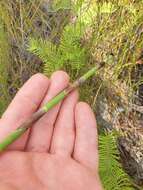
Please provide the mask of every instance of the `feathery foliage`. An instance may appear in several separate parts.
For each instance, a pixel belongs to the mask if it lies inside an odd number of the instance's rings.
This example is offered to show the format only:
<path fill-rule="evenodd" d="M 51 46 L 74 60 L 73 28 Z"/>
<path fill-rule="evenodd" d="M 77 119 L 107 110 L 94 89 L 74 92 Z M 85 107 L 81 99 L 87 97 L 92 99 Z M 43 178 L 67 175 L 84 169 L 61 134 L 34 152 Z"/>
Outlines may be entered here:
<path fill-rule="evenodd" d="M 48 41 L 44 41 L 41 39 L 32 39 L 30 40 L 29 51 L 35 54 L 42 59 L 45 64 L 45 73 L 49 75 L 54 71 L 60 69 L 70 70 L 70 73 L 76 74 L 74 78 L 78 75 L 80 70 L 85 66 L 86 66 L 87 58 L 87 52 L 85 48 L 81 46 L 80 42 L 82 35 L 83 37 L 83 32 L 82 25 L 78 22 L 74 25 L 75 24 L 70 24 L 65 27 L 60 40 L 60 44 L 53 44 L 52 42 Z M 71 77 L 73 77 L 73 76 L 72 74 Z"/>
<path fill-rule="evenodd" d="M 99 146 L 100 164 L 100 174 L 103 185 L 106 190 L 112 190 L 110 189 L 117 190 L 133 190 L 133 188 L 129 186 L 131 185 L 127 174 L 124 172 L 122 166 L 119 161 L 119 152 L 117 148 L 116 135 L 112 132 L 113 133 L 108 133 L 100 135 L 99 138 Z"/>
<path fill-rule="evenodd" d="M 34 40 L 36 39 L 31 39 L 30 41 L 30 45 L 28 49 L 28 50 L 36 55 L 45 63 L 45 67 L 47 68 L 46 71 L 48 74 L 53 72 L 54 71 L 60 69 L 63 65 L 61 61 L 60 63 L 60 56 L 59 52 L 56 47 L 56 46 L 52 44 L 52 43 L 48 41 L 43 41 L 42 39 Z"/>

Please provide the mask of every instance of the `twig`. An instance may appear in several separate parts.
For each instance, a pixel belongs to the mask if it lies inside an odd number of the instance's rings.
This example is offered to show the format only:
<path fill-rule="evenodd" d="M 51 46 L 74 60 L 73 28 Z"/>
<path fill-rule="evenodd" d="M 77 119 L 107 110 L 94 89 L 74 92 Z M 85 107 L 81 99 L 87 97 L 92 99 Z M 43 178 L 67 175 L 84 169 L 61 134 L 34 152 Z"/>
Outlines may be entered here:
<path fill-rule="evenodd" d="M 97 67 L 94 67 L 85 74 L 80 78 L 77 80 L 71 85 L 65 89 L 60 93 L 57 95 L 47 103 L 39 110 L 36 112 L 21 125 L 15 130 L 8 135 L 5 139 L 0 142 L 0 152 L 4 151 L 7 147 L 19 138 L 21 137 L 21 135 L 25 133 L 28 129 L 32 127 L 32 125 L 46 113 L 52 108 L 64 99 L 67 95 L 80 86 L 89 78 L 95 74 L 97 70 Z M 103 65 L 101 64 L 98 69 L 100 69 Z"/>
<path fill-rule="evenodd" d="M 131 109 L 132 109 L 143 114 L 143 106 L 139 106 L 135 104 L 131 104 Z"/>

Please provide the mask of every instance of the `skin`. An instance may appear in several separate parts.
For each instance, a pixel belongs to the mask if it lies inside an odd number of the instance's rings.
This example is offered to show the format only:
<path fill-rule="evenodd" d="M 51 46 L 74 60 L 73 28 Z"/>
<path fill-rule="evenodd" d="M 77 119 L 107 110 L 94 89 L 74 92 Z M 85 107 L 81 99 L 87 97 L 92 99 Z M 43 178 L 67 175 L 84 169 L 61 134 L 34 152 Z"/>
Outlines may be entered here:
<path fill-rule="evenodd" d="M 99 177 L 98 170 L 98 149 L 96 121 L 93 113 L 89 105 L 83 102 L 79 102 L 78 91 L 74 91 L 61 103 L 56 106 L 40 119 L 36 124 L 19 139 L 10 146 L 8 150 L 0 154 L 0 189 L 7 190 L 53 190 L 101 190 L 102 188 Z M 52 76 L 50 80 L 42 74 L 37 74 L 27 81 L 17 94 L 0 120 L 0 139 L 3 139 L 11 131 L 16 128 L 34 112 L 40 107 L 68 85 L 69 81 L 68 75 L 62 71 L 56 71 Z"/>

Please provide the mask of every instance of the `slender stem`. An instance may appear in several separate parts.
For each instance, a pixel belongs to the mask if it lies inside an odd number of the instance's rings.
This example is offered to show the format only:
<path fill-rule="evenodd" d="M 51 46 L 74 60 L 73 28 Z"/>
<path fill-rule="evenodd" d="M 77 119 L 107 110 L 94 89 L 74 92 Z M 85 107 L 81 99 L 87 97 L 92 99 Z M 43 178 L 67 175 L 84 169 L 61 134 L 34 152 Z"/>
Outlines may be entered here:
<path fill-rule="evenodd" d="M 40 110 L 36 112 L 21 125 L 15 130 L 12 132 L 5 138 L 0 142 L 0 152 L 4 151 L 7 147 L 15 141 L 22 135 L 30 128 L 32 127 L 33 123 L 34 123 L 39 119 L 47 112 L 56 105 L 60 102 L 71 92 L 75 89 L 82 85 L 85 81 L 96 73 L 97 69 L 95 66 L 94 68 L 90 70 L 80 78 L 77 80 L 71 85 L 65 89 L 60 93 L 57 95 L 43 106 Z"/>

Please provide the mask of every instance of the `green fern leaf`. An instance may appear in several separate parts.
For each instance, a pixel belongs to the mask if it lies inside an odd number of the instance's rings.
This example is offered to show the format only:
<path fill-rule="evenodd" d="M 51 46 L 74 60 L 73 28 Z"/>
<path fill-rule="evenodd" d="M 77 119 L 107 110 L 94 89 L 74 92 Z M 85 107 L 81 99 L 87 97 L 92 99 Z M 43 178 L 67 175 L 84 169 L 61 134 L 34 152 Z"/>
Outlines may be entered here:
<path fill-rule="evenodd" d="M 62 68 L 63 64 L 63 62 L 61 60 L 60 54 L 58 48 L 52 43 L 48 41 L 44 41 L 41 39 L 32 39 L 34 38 L 30 39 L 28 50 L 32 53 L 38 56 L 44 63 L 45 67 L 44 66 L 45 74 L 47 74 L 49 76 L 51 73 L 57 70 Z"/>
<path fill-rule="evenodd" d="M 119 161 L 119 152 L 117 148 L 116 139 L 116 135 L 113 133 L 108 133 L 103 135 L 103 134 L 99 136 L 99 146 L 100 164 L 100 174 L 105 190 L 132 190 L 131 184 L 128 176 L 123 170 L 121 165 Z"/>

